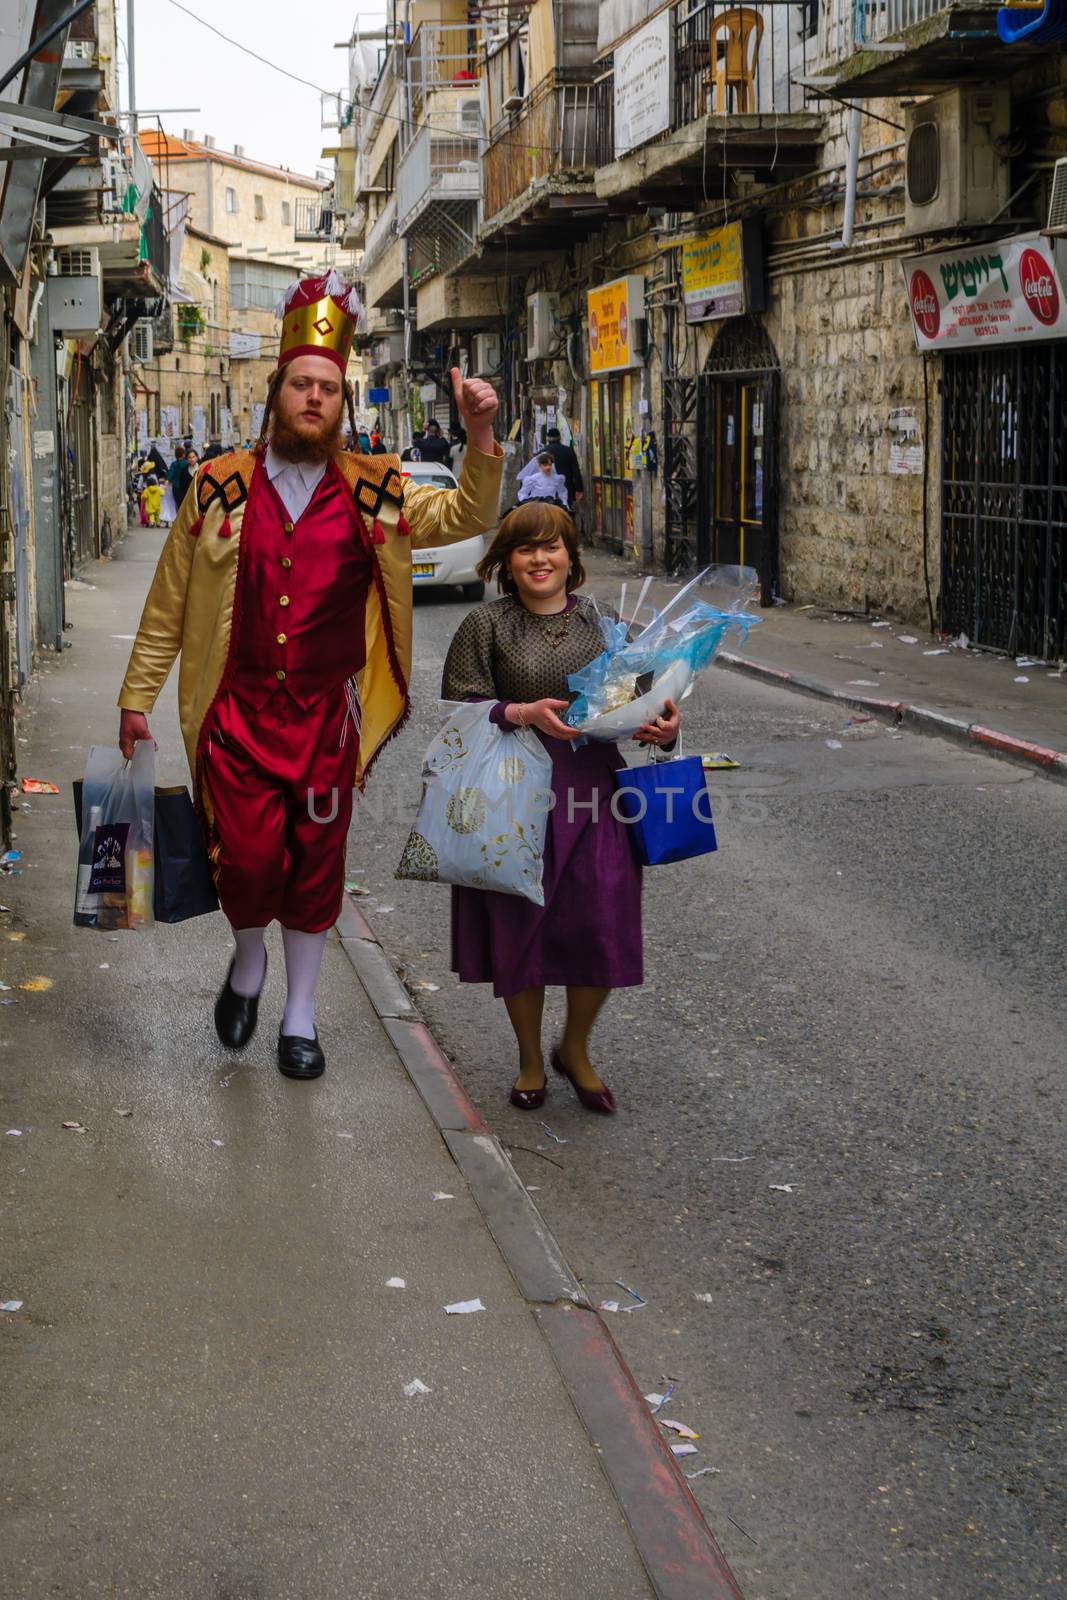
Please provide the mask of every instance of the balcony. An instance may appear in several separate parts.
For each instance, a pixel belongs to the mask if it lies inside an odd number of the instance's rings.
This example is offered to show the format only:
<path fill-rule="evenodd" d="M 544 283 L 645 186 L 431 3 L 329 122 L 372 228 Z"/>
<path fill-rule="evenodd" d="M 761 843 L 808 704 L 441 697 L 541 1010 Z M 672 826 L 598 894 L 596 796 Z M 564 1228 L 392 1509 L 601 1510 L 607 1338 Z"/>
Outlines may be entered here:
<path fill-rule="evenodd" d="M 478 31 L 465 26 L 437 27 L 422 25 L 416 31 L 406 54 L 405 70 L 408 87 L 411 119 L 418 124 L 427 115 L 430 99 L 436 91 L 445 90 L 468 94 L 478 109 L 479 91 Z M 478 131 L 476 118 L 473 131 Z"/>
<path fill-rule="evenodd" d="M 971 0 L 964 4 L 943 4 L 941 0 L 820 0 L 816 85 L 855 98 L 935 93 L 970 82 L 987 81 L 1026 66 L 1042 54 L 1041 46 L 1013 46 L 1007 54 L 997 34 L 998 0 Z"/>
<path fill-rule="evenodd" d="M 137 139 L 124 138 L 104 163 L 80 163 L 66 176 L 77 181 L 79 188 L 72 192 L 59 185 L 46 202 L 46 222 L 55 249 L 98 249 L 106 301 L 124 298 L 148 303 L 164 296 L 169 280 L 169 243 L 164 223 L 162 195 L 153 180 L 152 168 Z M 70 205 L 72 194 L 80 203 L 89 195 L 96 201 L 91 215 L 79 209 L 76 221 Z"/>
<path fill-rule="evenodd" d="M 397 231 L 397 197 L 393 195 L 367 234 L 361 268 L 366 281 L 368 307 L 392 307 L 402 304 L 403 284 L 403 250 Z"/>
<path fill-rule="evenodd" d="M 331 197 L 328 193 L 319 198 L 296 199 L 294 213 L 294 239 L 298 242 L 322 243 L 332 241 L 335 233 L 335 213 Z"/>
<path fill-rule="evenodd" d="M 602 224 L 608 208 L 592 191 L 597 142 L 597 90 L 587 71 L 577 81 L 572 74 L 559 69 L 541 82 L 517 111 L 506 115 L 491 131 L 489 144 L 482 157 L 483 222 L 479 242 L 498 254 L 506 246 L 515 271 L 536 267 L 547 249 L 558 250 Z M 484 256 L 476 269 L 485 271 Z"/>
<path fill-rule="evenodd" d="M 428 259 L 435 271 L 444 270 L 471 254 L 474 249 L 480 181 L 478 139 L 440 134 L 435 126 L 422 126 L 400 163 L 397 176 L 397 232 L 427 246 Z"/>
<path fill-rule="evenodd" d="M 617 88 L 614 69 L 599 80 L 596 195 L 632 210 L 651 205 L 688 209 L 705 196 L 722 192 L 723 174 L 730 168 L 784 181 L 817 167 L 825 134 L 824 117 L 808 104 L 808 92 L 798 80 L 814 67 L 815 41 L 804 34 L 804 6 L 759 2 L 741 8 L 704 0 L 676 5 L 672 15 L 668 92 L 662 100 L 641 95 L 640 84 Z"/>

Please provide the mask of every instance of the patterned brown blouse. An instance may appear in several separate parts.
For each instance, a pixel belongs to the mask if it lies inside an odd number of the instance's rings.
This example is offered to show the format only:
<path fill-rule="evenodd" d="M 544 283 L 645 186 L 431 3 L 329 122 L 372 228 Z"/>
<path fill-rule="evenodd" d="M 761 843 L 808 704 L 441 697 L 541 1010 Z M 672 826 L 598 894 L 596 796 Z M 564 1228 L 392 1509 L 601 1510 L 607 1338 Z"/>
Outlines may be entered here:
<path fill-rule="evenodd" d="M 594 602 L 576 594 L 568 611 L 544 616 L 527 610 L 518 599 L 510 596 L 475 607 L 463 620 L 450 645 L 444 668 L 441 694 L 443 699 L 455 701 L 477 698 L 529 702 L 548 697 L 571 701 L 577 696 L 567 687 L 567 676 L 585 666 L 605 649 Z"/>

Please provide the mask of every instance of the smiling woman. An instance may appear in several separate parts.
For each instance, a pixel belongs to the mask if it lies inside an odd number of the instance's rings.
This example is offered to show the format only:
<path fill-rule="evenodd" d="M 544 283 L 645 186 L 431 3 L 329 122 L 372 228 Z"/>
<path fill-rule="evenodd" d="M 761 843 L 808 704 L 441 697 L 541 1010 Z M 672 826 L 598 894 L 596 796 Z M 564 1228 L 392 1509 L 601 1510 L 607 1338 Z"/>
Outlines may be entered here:
<path fill-rule="evenodd" d="M 491 718 L 501 729 L 535 729 L 552 760 L 552 803 L 547 822 L 543 873 L 544 907 L 517 896 L 457 887 L 452 890 L 452 965 L 462 982 L 492 982 L 495 996 L 503 998 L 519 1045 L 519 1074 L 510 1096 L 519 1109 L 538 1108 L 547 1096 L 541 1034 L 546 985 L 567 988 L 565 1035 L 551 1055 L 554 1068 L 569 1079 L 582 1105 L 599 1112 L 614 1112 L 615 1100 L 589 1058 L 589 1039 L 596 1017 L 612 989 L 642 984 L 641 877 L 625 828 L 613 807 L 616 771 L 627 764 L 615 743 L 588 743 L 575 747 L 575 731 L 560 719 L 569 702 L 567 679 L 604 651 L 596 604 L 574 592 L 585 582 L 574 522 L 560 506 L 535 501 L 519 507 L 505 517 L 478 572 L 488 581 L 495 577 L 504 597 L 470 611 L 452 641 L 444 668 L 443 699 L 493 699 Z M 661 746 L 675 742 L 679 715 L 672 707 L 666 716 L 640 731 L 641 742 Z"/>

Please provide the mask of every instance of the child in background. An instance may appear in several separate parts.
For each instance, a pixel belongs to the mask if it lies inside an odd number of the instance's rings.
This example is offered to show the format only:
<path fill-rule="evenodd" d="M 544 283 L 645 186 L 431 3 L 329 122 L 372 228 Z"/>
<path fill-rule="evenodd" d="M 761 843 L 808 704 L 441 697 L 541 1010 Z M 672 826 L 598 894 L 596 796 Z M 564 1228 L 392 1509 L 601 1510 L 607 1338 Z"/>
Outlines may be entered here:
<path fill-rule="evenodd" d="M 159 521 L 162 502 L 162 491 L 155 473 L 148 475 L 141 497 L 142 507 L 149 526 L 155 527 L 159 525 Z"/>

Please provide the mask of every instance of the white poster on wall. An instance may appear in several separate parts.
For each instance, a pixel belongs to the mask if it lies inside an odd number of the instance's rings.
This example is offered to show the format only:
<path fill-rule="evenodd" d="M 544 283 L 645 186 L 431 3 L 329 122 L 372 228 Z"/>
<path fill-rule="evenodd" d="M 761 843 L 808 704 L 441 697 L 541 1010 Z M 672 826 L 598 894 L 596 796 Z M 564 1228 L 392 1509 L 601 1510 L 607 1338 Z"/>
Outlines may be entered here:
<path fill-rule="evenodd" d="M 666 130 L 670 126 L 673 7 L 668 7 L 637 33 L 617 46 L 614 53 L 614 155 L 616 160 Z"/>
<path fill-rule="evenodd" d="M 192 433 L 193 448 L 199 453 L 203 451 L 206 434 L 206 421 L 204 407 L 197 406 L 193 408 Z"/>
<path fill-rule="evenodd" d="M 167 406 L 161 409 L 161 432 L 164 439 L 175 442 L 180 436 L 180 411 L 178 407 Z"/>
<path fill-rule="evenodd" d="M 264 403 L 257 402 L 252 405 L 251 411 L 252 429 L 252 437 L 258 439 L 261 433 L 265 408 Z"/>
<path fill-rule="evenodd" d="M 225 407 L 220 407 L 220 441 L 223 446 L 230 446 L 233 442 L 233 422 L 231 409 Z"/>

